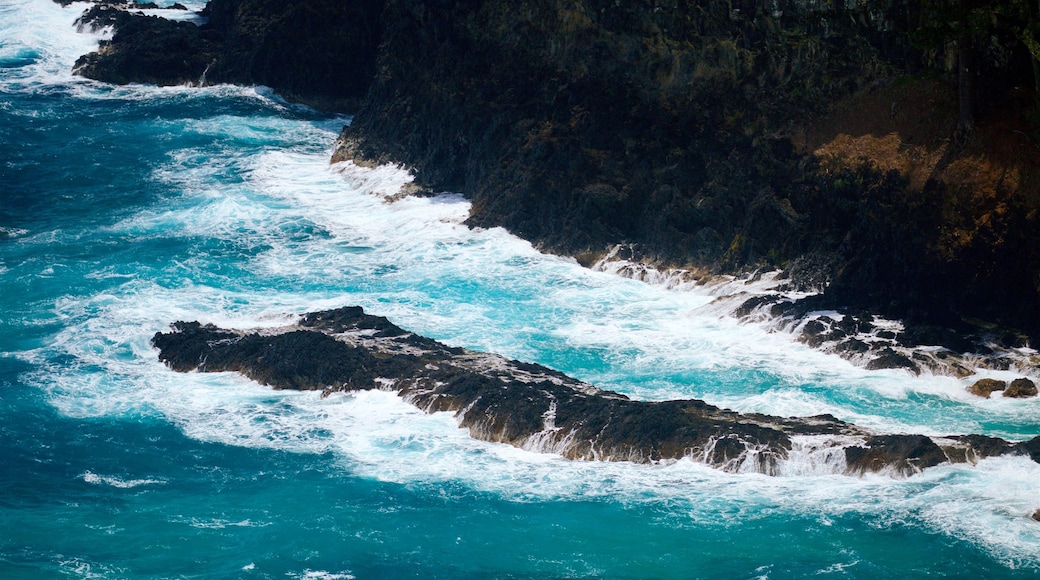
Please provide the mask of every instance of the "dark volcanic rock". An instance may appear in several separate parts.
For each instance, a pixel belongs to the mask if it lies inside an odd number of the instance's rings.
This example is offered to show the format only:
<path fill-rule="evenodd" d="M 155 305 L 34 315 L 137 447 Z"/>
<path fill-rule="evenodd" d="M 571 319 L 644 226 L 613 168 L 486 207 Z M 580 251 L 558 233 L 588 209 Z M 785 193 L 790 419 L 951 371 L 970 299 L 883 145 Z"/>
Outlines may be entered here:
<path fill-rule="evenodd" d="M 739 414 L 696 400 L 642 402 L 580 382 L 546 367 L 447 346 L 397 327 L 385 318 L 365 314 L 359 306 L 303 315 L 297 325 L 260 332 L 229 331 L 195 322 L 176 322 L 169 333 L 157 333 L 151 342 L 160 350 L 159 359 L 175 370 L 209 372 L 234 371 L 278 389 L 319 390 L 325 393 L 370 389 L 393 390 L 426 412 L 454 411 L 461 426 L 480 439 L 560 454 L 571 459 L 636 461 L 643 462 L 690 458 L 730 471 L 754 471 L 776 475 L 801 436 L 862 438 L 864 444 L 848 446 L 846 453 L 849 473 L 882 471 L 908 475 L 945 461 L 968 461 L 1012 451 L 1040 458 L 1040 439 L 1014 446 L 995 438 L 968 436 L 941 443 L 917 435 L 875 435 L 828 415 L 805 418 L 786 418 L 755 414 Z"/>
<path fill-rule="evenodd" d="M 866 368 L 869 370 L 874 370 L 904 368 L 916 374 L 920 372 L 918 365 L 905 356 L 896 352 L 891 349 L 885 349 L 879 353 L 877 357 L 867 363 Z"/>
<path fill-rule="evenodd" d="M 845 449 L 848 472 L 861 474 L 892 469 L 904 473 L 913 473 L 945 462 L 949 459 L 942 449 L 931 439 L 922 435 L 883 435 L 868 438 L 865 446 L 852 446 Z"/>
<path fill-rule="evenodd" d="M 1017 443 L 1012 447 L 1012 451 L 1017 454 L 1026 455 L 1030 457 L 1034 462 L 1040 463 L 1040 435 L 1028 441 Z"/>
<path fill-rule="evenodd" d="M 905 346 L 937 345 L 962 353 L 973 347 L 957 325 L 965 316 L 1023 328 L 1027 334 L 1040 328 L 1038 213 L 1009 200 L 1006 210 L 971 214 L 972 204 L 995 198 L 931 181 L 920 191 L 911 189 L 906 177 L 872 167 L 830 167 L 798 146 L 800 125 L 838 99 L 942 67 L 944 53 L 916 48 L 911 41 L 929 7 L 906 0 L 819 3 L 790 0 L 679 2 L 498 2 L 419 0 L 211 0 L 204 12 L 209 22 L 199 27 L 128 14 L 100 18 L 116 26 L 116 37 L 76 64 L 79 74 L 114 82 L 265 84 L 290 99 L 324 108 L 358 112 L 341 136 L 333 159 L 401 163 L 415 171 L 417 189 L 461 191 L 474 202 L 469 225 L 503 226 L 542 249 L 584 257 L 599 256 L 618 243 L 639 249 L 634 259 L 716 273 L 746 272 L 762 267 L 787 267 L 791 289 L 825 291 L 832 303 L 875 311 L 891 319 L 915 320 L 899 338 Z M 991 78 L 1006 78 L 1009 87 L 1032 82 L 1015 58 L 994 58 L 977 54 Z M 1021 53 L 1006 31 L 989 35 L 986 49 L 1005 55 Z M 837 341 L 858 331 L 836 327 L 829 333 L 806 336 L 809 345 Z M 987 225 L 976 236 L 952 236 L 962 219 Z M 872 364 L 915 370 L 915 362 L 886 356 Z M 972 242 L 950 245 L 953 237 Z"/>
<path fill-rule="evenodd" d="M 185 22 L 177 22 L 158 17 L 132 13 L 120 8 L 96 4 L 77 20 L 79 28 L 96 30 L 114 25 L 115 33 L 111 40 L 102 42 L 98 51 L 78 58 L 73 70 L 77 74 L 100 81 L 122 84 L 134 82 L 161 85 L 174 85 L 198 83 L 208 65 L 216 56 L 217 45 L 193 24 Z"/>
<path fill-rule="evenodd" d="M 134 82 L 162 85 L 232 83 L 268 85 L 284 97 L 330 110 L 355 110 L 373 78 L 382 25 L 382 1 L 290 0 L 275 2 L 264 0 L 212 0 L 201 14 L 208 20 L 200 26 L 129 11 L 140 7 L 113 3 L 94 6 L 82 16 L 78 25 L 95 29 L 112 26 L 116 29 L 112 40 L 103 42 L 97 52 L 82 56 L 74 67 L 75 73 L 98 80 L 122 84 Z"/>

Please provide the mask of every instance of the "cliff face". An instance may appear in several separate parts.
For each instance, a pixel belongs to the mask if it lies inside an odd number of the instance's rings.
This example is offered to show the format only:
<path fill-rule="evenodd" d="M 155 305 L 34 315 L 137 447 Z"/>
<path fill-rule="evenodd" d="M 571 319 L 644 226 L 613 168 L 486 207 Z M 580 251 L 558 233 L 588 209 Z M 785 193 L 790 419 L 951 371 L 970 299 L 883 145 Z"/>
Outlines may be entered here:
<path fill-rule="evenodd" d="M 589 264 L 619 243 L 635 258 L 712 274 L 783 266 L 795 287 L 828 289 L 819 307 L 849 306 L 960 329 L 963 319 L 978 319 L 1033 333 L 1040 328 L 1040 182 L 1040 137 L 1024 115 L 1032 81 L 1028 54 L 1005 26 L 975 38 L 978 129 L 966 140 L 957 128 L 957 87 L 950 80 L 952 49 L 918 50 L 910 40 L 932 18 L 916 0 L 868 0 L 840 3 L 800 0 L 625 1 L 593 0 L 510 2 L 419 0 L 314 1 L 212 0 L 205 12 L 210 21 L 196 31 L 184 54 L 202 54 L 208 82 L 266 83 L 290 98 L 357 113 L 344 131 L 334 158 L 407 164 L 425 189 L 461 191 L 474 202 L 471 226 L 503 226 L 549 251 L 571 254 Z M 153 38 L 119 24 L 116 37 L 80 71 L 95 78 L 125 82 L 128 76 L 105 72 L 139 69 Z"/>
<path fill-rule="evenodd" d="M 804 216 L 792 204 L 791 183 L 804 175 L 784 136 L 792 119 L 893 73 L 892 63 L 905 61 L 910 51 L 905 22 L 910 13 L 906 3 L 873 3 L 852 9 L 802 2 L 528 2 L 520 6 L 480 2 L 431 2 L 396 0 L 387 3 L 386 30 L 379 76 L 354 124 L 344 131 L 345 155 L 406 162 L 431 188 L 461 190 L 475 199 L 473 225 L 501 225 L 552 250 L 570 253 L 599 252 L 617 242 L 639 243 L 648 258 L 679 264 L 742 266 L 792 257 L 807 249 L 798 231 Z"/>
<path fill-rule="evenodd" d="M 910 37 L 923 20 L 916 2 L 902 0 L 843 3 L 792 1 L 634 2 L 588 1 L 502 3 L 389 0 L 378 76 L 354 123 L 344 130 L 336 159 L 356 158 L 405 163 L 416 171 L 419 182 L 432 189 L 462 191 L 474 201 L 472 226 L 502 226 L 550 251 L 572 254 L 590 262 L 616 243 L 628 244 L 635 258 L 713 273 L 781 266 L 793 273 L 795 286 L 828 287 L 829 302 L 950 327 L 966 315 L 1031 330 L 1040 324 L 1035 202 L 1026 184 L 997 179 L 987 200 L 938 166 L 915 186 L 909 173 L 853 155 L 821 158 L 805 147 L 805 133 L 835 101 L 891 88 L 894 79 L 913 90 L 943 65 L 944 52 L 915 50 Z M 938 81 L 930 116 L 953 107 L 940 137 L 949 142 L 956 127 L 956 89 Z M 1015 77 L 1013 43 L 1006 43 L 1006 63 L 987 67 L 990 91 L 990 102 L 1004 98 L 998 89 Z M 908 93 L 897 87 L 884 111 L 864 109 L 863 115 L 894 116 Z M 918 119 L 893 128 L 897 139 Z M 960 150 L 944 151 L 946 165 L 956 160 Z M 981 206 L 1007 208 L 997 217 Z M 1010 168 L 1028 174 L 1033 165 Z"/>

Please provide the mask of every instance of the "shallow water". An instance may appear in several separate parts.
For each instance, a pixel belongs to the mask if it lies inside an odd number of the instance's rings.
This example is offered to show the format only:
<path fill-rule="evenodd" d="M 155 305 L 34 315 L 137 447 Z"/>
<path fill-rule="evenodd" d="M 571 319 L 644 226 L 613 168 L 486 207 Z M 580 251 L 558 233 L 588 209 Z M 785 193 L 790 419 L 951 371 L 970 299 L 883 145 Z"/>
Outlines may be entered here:
<path fill-rule="evenodd" d="M 110 86 L 70 76 L 75 58 L 95 47 L 99 36 L 76 33 L 72 23 L 87 4 L 63 8 L 47 0 L 0 0 L 0 429 L 7 444 L 0 453 L 0 577 L 141 577 L 640 577 L 791 578 L 817 575 L 861 578 L 942 576 L 1033 577 L 1040 573 L 1040 526 L 1027 518 L 1040 504 L 1040 466 L 1022 458 L 989 459 L 976 466 L 943 466 L 909 479 L 833 476 L 826 465 L 792 462 L 785 477 L 722 473 L 689 461 L 653 466 L 576 462 L 473 440 L 447 414 L 425 415 L 388 393 L 374 392 L 320 398 L 316 393 L 276 392 L 235 375 L 176 374 L 160 365 L 148 339 L 176 319 L 197 320 L 233 327 L 278 326 L 304 311 L 355 304 L 446 343 L 544 364 L 595 384 L 650 401 L 689 396 L 738 410 L 785 415 L 827 414 L 880 430 L 934 434 L 981 433 L 1020 440 L 1040 435 L 1040 400 L 971 399 L 958 379 L 861 370 L 753 325 L 741 325 L 711 312 L 708 291 L 667 289 L 580 268 L 573 260 L 543 255 L 500 229 L 473 231 L 462 225 L 470 206 L 460 196 L 386 201 L 409 177 L 403 170 L 327 164 L 335 135 L 347 120 L 286 103 L 263 88 Z"/>

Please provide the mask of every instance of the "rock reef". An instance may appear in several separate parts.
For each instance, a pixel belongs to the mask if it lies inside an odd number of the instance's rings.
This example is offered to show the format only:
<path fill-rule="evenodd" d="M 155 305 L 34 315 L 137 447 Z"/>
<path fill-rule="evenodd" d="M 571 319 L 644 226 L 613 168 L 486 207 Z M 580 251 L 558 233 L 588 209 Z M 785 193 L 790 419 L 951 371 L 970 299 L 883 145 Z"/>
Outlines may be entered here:
<path fill-rule="evenodd" d="M 156 334 L 151 342 L 159 349 L 159 359 L 176 372 L 237 372 L 275 389 L 314 390 L 326 394 L 373 389 L 391 390 L 426 412 L 452 412 L 473 437 L 580 460 L 655 462 L 688 458 L 731 472 L 756 472 L 781 476 L 786 461 L 795 454 L 821 456 L 836 471 L 855 475 L 878 472 L 906 476 L 939 464 L 973 462 L 984 457 L 1011 453 L 1026 455 L 1040 463 L 1040 437 L 1016 445 L 996 438 L 975 435 L 932 438 L 920 435 L 874 433 L 826 415 L 804 418 L 787 418 L 756 414 L 740 414 L 696 400 L 642 402 L 576 380 L 543 366 L 448 346 L 402 329 L 384 318 L 367 314 L 358 306 L 303 315 L 295 325 L 259 331 L 226 330 L 196 322 L 175 322 L 170 332 Z"/>

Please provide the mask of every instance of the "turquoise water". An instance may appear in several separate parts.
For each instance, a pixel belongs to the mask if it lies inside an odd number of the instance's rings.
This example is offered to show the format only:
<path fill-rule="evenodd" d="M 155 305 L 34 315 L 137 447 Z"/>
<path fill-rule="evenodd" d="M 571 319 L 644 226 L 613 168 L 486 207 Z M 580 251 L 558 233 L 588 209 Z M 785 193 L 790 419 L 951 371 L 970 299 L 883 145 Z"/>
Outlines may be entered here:
<path fill-rule="evenodd" d="M 425 415 L 386 392 L 331 396 L 275 392 L 235 375 L 176 374 L 162 367 L 147 340 L 176 319 L 200 320 L 234 327 L 279 326 L 308 310 L 355 304 L 447 343 L 541 363 L 644 400 L 696 396 L 733 409 L 788 415 L 829 414 L 882 430 L 936 434 L 978 432 L 1020 440 L 1040 435 L 1040 401 L 977 400 L 963 393 L 966 381 L 889 372 L 868 373 L 753 325 L 739 325 L 712 312 L 706 289 L 667 289 L 580 268 L 571 260 L 542 255 L 499 229 L 472 231 L 461 225 L 470 206 L 457 196 L 387 202 L 409 175 L 394 166 L 373 170 L 327 164 L 335 135 L 347 121 L 283 102 L 264 88 L 113 87 L 70 76 L 71 64 L 99 41 L 71 26 L 85 3 L 63 9 L 49 0 L 0 0 L 0 437 L 0 578 L 338 578 L 441 577 L 803 578 L 1036 577 L 1040 574 L 1040 526 L 1027 517 L 1040 505 L 1040 466 L 1022 458 L 991 459 L 974 466 L 940 467 L 911 478 L 835 476 L 829 466 L 793 458 L 782 477 L 722 473 L 691 462 L 652 466 L 587 463 L 471 440 L 450 415 Z"/>

